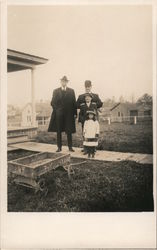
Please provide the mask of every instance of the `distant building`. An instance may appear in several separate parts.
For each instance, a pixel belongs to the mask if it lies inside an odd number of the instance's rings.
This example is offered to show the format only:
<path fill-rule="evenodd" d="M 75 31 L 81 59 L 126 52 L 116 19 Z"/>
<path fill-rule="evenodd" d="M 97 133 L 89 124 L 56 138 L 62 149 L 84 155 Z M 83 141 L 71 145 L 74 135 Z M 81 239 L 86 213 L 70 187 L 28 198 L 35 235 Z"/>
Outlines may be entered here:
<path fill-rule="evenodd" d="M 29 103 L 25 105 L 22 110 L 13 107 L 12 110 L 9 106 L 8 109 L 8 113 L 7 117 L 8 127 L 28 127 L 32 126 L 32 107 L 31 103 Z"/>
<path fill-rule="evenodd" d="M 46 125 L 48 122 L 50 118 L 52 112 L 52 108 L 50 104 L 50 102 L 45 102 L 41 101 L 43 102 L 36 103 L 36 119 L 38 123 L 38 125 Z"/>
<path fill-rule="evenodd" d="M 16 111 L 16 110 L 14 106 L 10 104 L 7 105 L 7 110 L 8 116 L 14 116 Z"/>
<path fill-rule="evenodd" d="M 7 108 L 7 121 L 8 127 L 16 127 L 21 126 L 21 111 L 20 113 L 19 109 L 16 108 L 12 105 L 8 105 Z"/>
<path fill-rule="evenodd" d="M 31 103 L 27 103 L 29 104 L 26 104 L 24 108 L 22 109 L 21 116 L 21 126 L 26 127 L 28 127 L 32 125 L 32 121 L 33 117 L 32 112 L 32 107 Z"/>
<path fill-rule="evenodd" d="M 108 119 L 111 115 L 111 111 L 112 105 L 106 105 L 104 103 L 101 109 L 101 112 L 99 112 L 99 120 L 101 121 L 102 120 L 103 121 L 108 120 Z"/>
<path fill-rule="evenodd" d="M 130 117 L 135 117 L 135 116 L 141 119 L 142 118 L 150 118 L 152 115 L 152 104 L 150 103 L 144 103 L 140 104 L 134 103 L 117 103 L 117 104 L 113 106 L 110 110 L 110 113 L 111 121 L 118 121 L 120 122 L 126 120 L 130 119 Z M 128 119 L 127 118 L 128 116 Z"/>
<path fill-rule="evenodd" d="M 27 103 L 22 109 L 16 108 L 14 106 L 10 105 L 8 105 L 8 113 L 7 117 L 8 121 L 8 127 L 28 127 L 32 126 L 32 121 L 33 117 L 32 110 L 32 105 L 31 103 Z M 50 102 L 38 102 L 40 103 L 36 103 L 36 121 L 38 125 L 46 125 L 48 122 L 50 118 L 52 112 L 52 108 L 50 104 Z"/>

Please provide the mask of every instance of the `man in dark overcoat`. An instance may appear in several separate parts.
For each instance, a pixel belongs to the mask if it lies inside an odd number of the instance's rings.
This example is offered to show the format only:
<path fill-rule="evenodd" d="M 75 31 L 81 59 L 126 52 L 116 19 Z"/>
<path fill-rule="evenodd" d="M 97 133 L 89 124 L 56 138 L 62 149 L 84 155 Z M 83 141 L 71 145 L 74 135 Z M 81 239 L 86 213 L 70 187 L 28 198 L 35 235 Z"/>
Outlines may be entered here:
<path fill-rule="evenodd" d="M 92 103 L 96 105 L 97 109 L 100 109 L 102 107 L 103 103 L 99 97 L 98 94 L 92 93 L 91 88 L 92 90 L 92 85 L 90 80 L 86 80 L 85 83 L 85 93 L 78 96 L 77 103 L 77 109 L 79 109 L 80 110 L 79 114 L 78 123 L 79 121 L 82 125 L 82 129 L 83 131 L 83 127 L 84 123 L 81 118 L 81 108 L 82 108 L 84 103 L 85 103 L 85 99 L 86 93 L 90 93 L 90 94 L 92 97 Z"/>
<path fill-rule="evenodd" d="M 65 132 L 67 135 L 67 139 L 68 143 L 69 151 L 73 152 L 74 151 L 72 147 L 72 133 L 76 133 L 75 123 L 75 119 L 77 116 L 77 110 L 75 94 L 74 90 L 68 87 L 67 86 L 68 81 L 69 81 L 65 75 L 61 80 L 61 87 L 54 90 L 51 102 L 51 105 L 53 109 L 48 130 L 48 132 L 57 132 L 57 144 L 58 148 L 56 152 L 60 152 L 62 149 L 62 132 Z"/>

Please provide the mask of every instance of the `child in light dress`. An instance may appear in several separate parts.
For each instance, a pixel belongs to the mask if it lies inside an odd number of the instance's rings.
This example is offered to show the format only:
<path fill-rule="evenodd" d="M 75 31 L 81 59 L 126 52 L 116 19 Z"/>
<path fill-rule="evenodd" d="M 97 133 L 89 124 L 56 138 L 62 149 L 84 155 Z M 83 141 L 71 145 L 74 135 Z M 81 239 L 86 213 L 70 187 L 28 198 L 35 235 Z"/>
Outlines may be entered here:
<path fill-rule="evenodd" d="M 83 144 L 88 155 L 88 158 L 92 157 L 93 158 L 94 158 L 96 149 L 96 146 L 98 146 L 99 127 L 99 124 L 97 120 L 96 119 L 96 112 L 91 110 L 89 111 L 87 111 L 85 123 L 84 122 L 83 135 L 84 139 Z"/>

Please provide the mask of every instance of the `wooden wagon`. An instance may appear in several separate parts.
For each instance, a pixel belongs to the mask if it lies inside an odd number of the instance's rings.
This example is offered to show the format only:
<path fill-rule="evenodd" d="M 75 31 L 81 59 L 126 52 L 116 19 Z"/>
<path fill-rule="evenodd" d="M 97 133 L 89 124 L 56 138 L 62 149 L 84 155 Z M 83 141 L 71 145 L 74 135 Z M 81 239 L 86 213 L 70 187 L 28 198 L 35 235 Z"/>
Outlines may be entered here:
<path fill-rule="evenodd" d="M 17 184 L 31 188 L 33 188 L 36 192 L 41 191 L 45 193 L 43 194 L 47 194 L 48 190 L 45 184 L 45 182 L 44 175 L 57 168 L 61 166 L 67 171 L 69 177 L 70 179 L 70 174 L 73 172 L 72 167 L 70 163 L 70 154 L 69 154 L 43 152 L 42 153 L 38 153 L 34 154 L 14 160 L 8 162 L 8 174 L 12 182 L 16 183 Z"/>

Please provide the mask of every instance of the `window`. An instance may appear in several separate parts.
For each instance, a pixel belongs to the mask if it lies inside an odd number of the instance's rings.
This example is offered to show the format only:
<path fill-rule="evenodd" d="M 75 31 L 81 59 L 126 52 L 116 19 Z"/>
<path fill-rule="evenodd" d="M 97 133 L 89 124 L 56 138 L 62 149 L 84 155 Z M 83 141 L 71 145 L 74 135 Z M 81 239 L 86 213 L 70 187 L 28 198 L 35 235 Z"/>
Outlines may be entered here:
<path fill-rule="evenodd" d="M 151 110 L 145 110 L 144 112 L 144 116 L 151 116 Z"/>
<path fill-rule="evenodd" d="M 130 116 L 138 116 L 138 110 L 130 110 Z"/>

